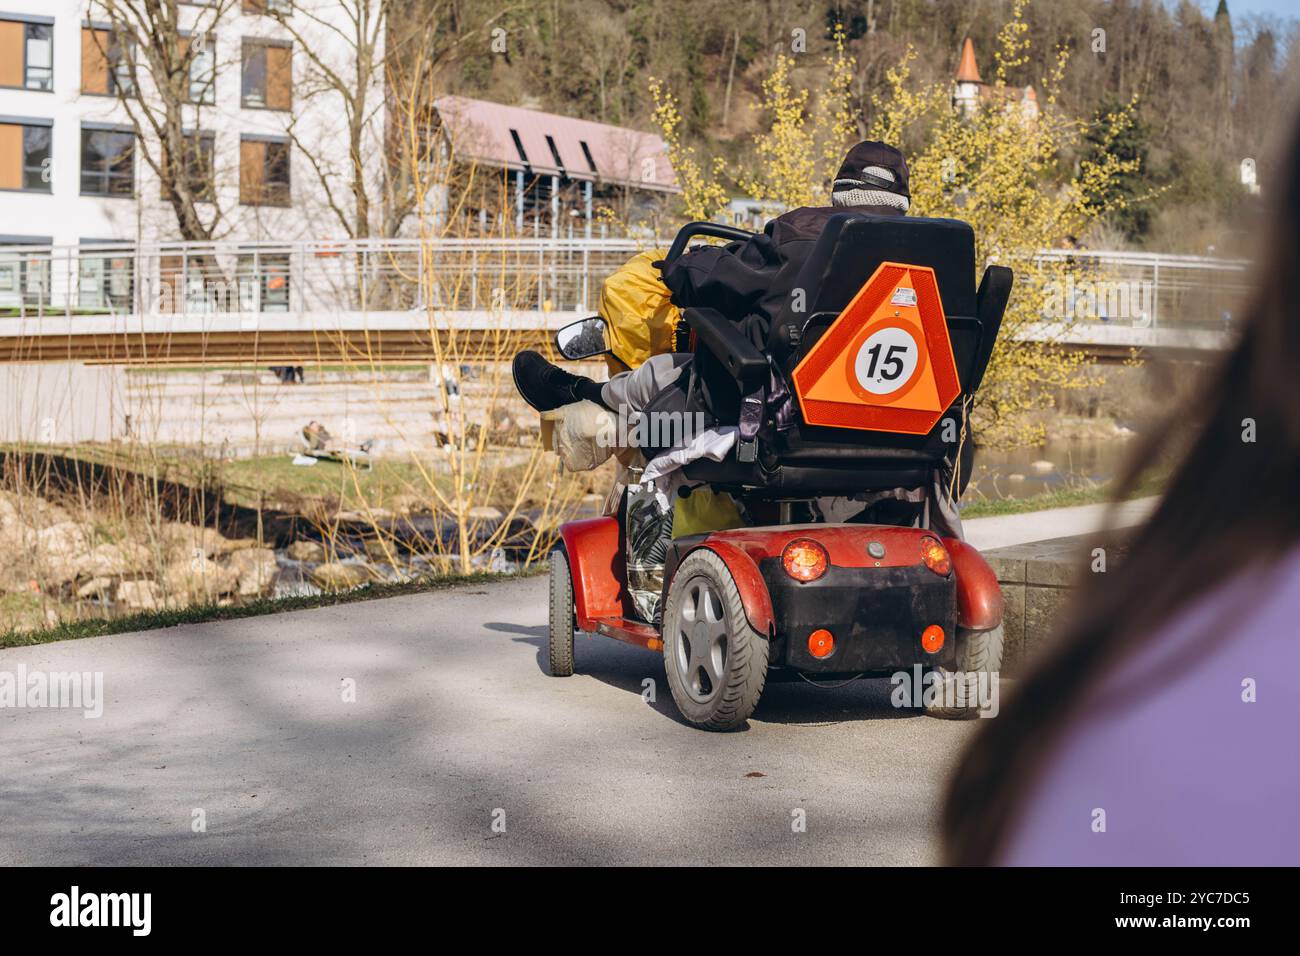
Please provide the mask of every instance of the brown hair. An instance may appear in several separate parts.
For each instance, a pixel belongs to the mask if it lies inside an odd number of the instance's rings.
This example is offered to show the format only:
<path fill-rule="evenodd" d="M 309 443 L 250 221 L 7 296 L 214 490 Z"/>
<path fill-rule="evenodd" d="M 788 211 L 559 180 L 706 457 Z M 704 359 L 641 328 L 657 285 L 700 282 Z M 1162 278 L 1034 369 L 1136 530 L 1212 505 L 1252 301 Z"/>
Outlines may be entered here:
<path fill-rule="evenodd" d="M 1241 337 L 1197 394 L 1199 407 L 1178 409 L 1142 440 L 1117 486 L 1116 501 L 1128 497 L 1155 464 L 1174 455 L 1179 462 L 1151 519 L 1135 535 L 1123 564 L 1105 574 L 1083 573 L 1068 625 L 1039 659 L 995 719 L 983 721 L 951 783 L 943 821 L 947 862 L 958 864 L 994 864 L 1014 830 L 1014 822 L 1045 761 L 1084 695 L 1118 660 L 1157 636 L 1176 614 L 1196 599 L 1250 566 L 1261 566 L 1288 551 L 1300 538 L 1300 308 L 1300 129 L 1296 130 L 1280 171 L 1285 177 Z"/>

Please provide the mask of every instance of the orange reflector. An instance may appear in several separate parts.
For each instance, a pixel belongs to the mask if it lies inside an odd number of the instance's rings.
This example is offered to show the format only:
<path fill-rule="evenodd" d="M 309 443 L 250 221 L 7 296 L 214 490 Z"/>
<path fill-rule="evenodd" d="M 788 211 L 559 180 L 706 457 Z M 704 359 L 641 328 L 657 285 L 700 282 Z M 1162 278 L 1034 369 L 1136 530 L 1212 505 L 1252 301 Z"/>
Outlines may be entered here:
<path fill-rule="evenodd" d="M 926 536 L 921 539 L 921 552 L 924 563 L 935 573 L 946 577 L 951 570 L 951 559 L 945 547 L 934 537 Z"/>
<path fill-rule="evenodd" d="M 808 640 L 809 651 L 813 657 L 821 659 L 830 655 L 834 649 L 834 639 L 832 633 L 825 629 L 818 629 L 811 633 Z"/>
<path fill-rule="evenodd" d="M 928 653 L 933 654 L 941 650 L 944 644 L 945 636 L 943 629 L 938 625 L 930 625 L 922 632 L 921 639 L 922 648 Z"/>
<path fill-rule="evenodd" d="M 828 567 L 828 556 L 826 550 L 816 541 L 805 538 L 790 541 L 783 550 L 782 561 L 784 569 L 791 577 L 803 582 L 809 582 L 817 579 L 825 573 Z"/>

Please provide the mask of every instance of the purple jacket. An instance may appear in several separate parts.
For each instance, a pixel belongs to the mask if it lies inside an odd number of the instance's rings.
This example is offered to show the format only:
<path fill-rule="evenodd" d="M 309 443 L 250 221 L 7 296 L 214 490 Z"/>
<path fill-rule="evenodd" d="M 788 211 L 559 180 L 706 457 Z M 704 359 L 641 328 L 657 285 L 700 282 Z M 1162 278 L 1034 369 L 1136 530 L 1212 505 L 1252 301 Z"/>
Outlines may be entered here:
<path fill-rule="evenodd" d="M 1120 666 L 1087 695 L 1080 715 L 1065 731 L 1032 789 L 999 863 L 1017 865 L 1300 865 L 1300 612 L 1300 549 L 1295 549 L 1271 572 L 1266 569 L 1244 573 L 1189 607 L 1143 649 Z M 1095 832 L 1098 809 L 1104 812 L 1105 832 Z"/>

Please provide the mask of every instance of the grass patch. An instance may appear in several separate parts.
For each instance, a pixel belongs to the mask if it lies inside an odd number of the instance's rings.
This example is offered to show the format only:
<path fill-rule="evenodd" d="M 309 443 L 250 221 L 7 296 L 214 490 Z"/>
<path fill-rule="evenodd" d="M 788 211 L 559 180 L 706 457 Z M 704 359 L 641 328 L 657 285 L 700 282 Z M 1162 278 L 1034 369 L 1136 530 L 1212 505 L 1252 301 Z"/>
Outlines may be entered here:
<path fill-rule="evenodd" d="M 294 466 L 291 454 L 279 453 L 232 459 L 199 456 L 180 448 L 157 447 L 149 449 L 88 444 L 80 446 L 52 446 L 38 450 L 78 460 L 108 466 L 163 481 L 172 481 L 194 488 L 206 487 L 218 492 L 228 504 L 252 508 L 273 507 L 297 508 L 307 501 L 329 500 L 342 509 L 362 510 L 366 507 L 381 507 L 397 495 L 414 495 L 433 504 L 434 496 L 430 481 L 445 492 L 450 489 L 451 479 L 435 458 L 417 463 L 409 458 L 377 459 L 369 469 L 342 462 L 319 460 L 315 466 Z M 0 449 L 20 453 L 29 450 L 20 444 L 0 445 Z"/>
<path fill-rule="evenodd" d="M 434 501 L 425 474 L 443 484 L 449 484 L 450 478 L 436 472 L 434 462 L 427 463 L 425 473 L 411 460 L 383 459 L 375 461 L 371 469 L 357 468 L 345 463 L 325 461 L 307 467 L 293 465 L 291 456 L 281 454 L 237 459 L 208 464 L 215 472 L 228 502 L 255 508 L 265 500 L 296 496 L 304 498 L 337 498 L 342 508 L 358 510 L 366 506 L 381 507 L 388 498 L 400 494 L 422 494 Z M 196 472 L 187 470 L 181 461 L 171 463 L 174 476 L 183 481 L 193 481 Z"/>
<path fill-rule="evenodd" d="M 457 586 L 499 581 L 507 578 L 532 577 L 544 572 L 548 566 L 540 561 L 517 573 L 479 572 L 471 574 L 429 576 L 398 583 L 373 583 L 354 589 L 317 595 L 262 599 L 235 606 L 199 605 L 158 611 L 150 611 L 110 618 L 88 618 L 28 632 L 8 631 L 0 634 L 0 648 L 30 646 L 59 641 L 173 627 L 178 625 L 238 619 L 435 591 Z"/>
<path fill-rule="evenodd" d="M 1035 512 L 1084 505 L 1110 502 L 1114 492 L 1114 482 L 1107 482 L 1094 485 L 1060 489 L 1021 498 L 989 499 L 975 499 L 961 508 L 960 514 L 963 519 L 968 519 Z M 1167 475 L 1159 474 L 1145 477 L 1125 500 L 1130 500 L 1162 493 Z"/>

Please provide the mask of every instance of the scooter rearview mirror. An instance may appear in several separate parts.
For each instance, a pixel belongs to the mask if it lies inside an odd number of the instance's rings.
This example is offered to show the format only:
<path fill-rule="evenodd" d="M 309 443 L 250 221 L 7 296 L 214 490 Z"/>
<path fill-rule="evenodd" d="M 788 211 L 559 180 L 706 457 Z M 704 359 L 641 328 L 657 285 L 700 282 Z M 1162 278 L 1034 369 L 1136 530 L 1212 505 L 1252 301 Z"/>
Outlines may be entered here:
<path fill-rule="evenodd" d="M 555 341 L 558 350 L 563 357 L 570 360 L 579 360 L 603 354 L 609 351 L 607 328 L 605 321 L 597 315 L 564 326 L 556 332 Z"/>

